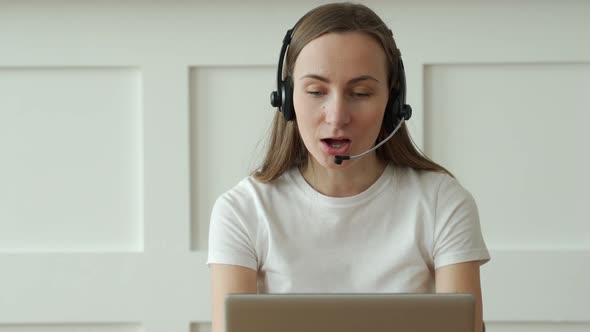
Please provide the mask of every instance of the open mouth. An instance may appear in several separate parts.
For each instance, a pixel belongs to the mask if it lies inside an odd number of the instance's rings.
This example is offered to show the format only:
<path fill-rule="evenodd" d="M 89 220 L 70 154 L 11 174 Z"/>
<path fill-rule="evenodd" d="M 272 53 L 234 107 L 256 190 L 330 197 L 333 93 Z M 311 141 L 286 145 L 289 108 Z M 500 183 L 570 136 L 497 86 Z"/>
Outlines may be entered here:
<path fill-rule="evenodd" d="M 343 155 L 347 153 L 351 146 L 351 140 L 346 138 L 324 138 L 326 139 L 321 139 L 322 145 L 324 152 L 330 155 Z"/>
<path fill-rule="evenodd" d="M 340 148 L 345 145 L 350 143 L 350 140 L 348 139 L 336 139 L 328 138 L 326 139 L 322 139 L 323 142 L 332 148 L 336 149 Z"/>

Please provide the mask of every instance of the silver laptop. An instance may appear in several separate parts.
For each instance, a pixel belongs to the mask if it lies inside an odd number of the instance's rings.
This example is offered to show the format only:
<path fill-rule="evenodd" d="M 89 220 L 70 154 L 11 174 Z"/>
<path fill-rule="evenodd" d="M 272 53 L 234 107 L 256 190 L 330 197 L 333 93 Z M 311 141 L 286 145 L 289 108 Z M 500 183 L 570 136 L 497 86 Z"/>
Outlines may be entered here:
<path fill-rule="evenodd" d="M 474 332 L 475 299 L 472 294 L 266 294 L 262 295 L 250 294 L 232 294 L 225 297 L 225 332 L 232 332 L 394 332 Z"/>

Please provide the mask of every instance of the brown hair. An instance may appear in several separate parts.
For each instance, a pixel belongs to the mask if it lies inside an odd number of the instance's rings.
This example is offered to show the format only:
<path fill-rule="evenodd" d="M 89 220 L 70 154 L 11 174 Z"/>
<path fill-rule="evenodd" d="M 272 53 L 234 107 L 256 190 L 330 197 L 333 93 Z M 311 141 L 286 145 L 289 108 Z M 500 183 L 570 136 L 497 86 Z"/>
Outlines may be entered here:
<path fill-rule="evenodd" d="M 326 33 L 335 32 L 363 32 L 376 39 L 384 48 L 388 66 L 388 77 L 391 90 L 398 88 L 399 82 L 392 78 L 397 77 L 397 64 L 401 56 L 394 40 L 391 32 L 380 18 L 370 9 L 362 4 L 342 3 L 335 3 L 319 6 L 304 15 L 296 25 L 287 53 L 285 66 L 286 76 L 292 77 L 296 59 L 304 46 L 316 38 Z M 277 178 L 292 167 L 305 166 L 308 158 L 308 152 L 300 136 L 296 121 L 286 121 L 281 113 L 276 112 L 272 126 L 272 130 L 266 155 L 261 167 L 253 173 L 256 179 L 261 182 L 269 182 Z M 377 157 L 400 167 L 409 167 L 414 169 L 441 172 L 452 175 L 448 170 L 429 159 L 414 144 L 404 123 L 394 137 L 376 150 Z M 383 125 L 378 136 L 378 142 L 388 136 Z"/>

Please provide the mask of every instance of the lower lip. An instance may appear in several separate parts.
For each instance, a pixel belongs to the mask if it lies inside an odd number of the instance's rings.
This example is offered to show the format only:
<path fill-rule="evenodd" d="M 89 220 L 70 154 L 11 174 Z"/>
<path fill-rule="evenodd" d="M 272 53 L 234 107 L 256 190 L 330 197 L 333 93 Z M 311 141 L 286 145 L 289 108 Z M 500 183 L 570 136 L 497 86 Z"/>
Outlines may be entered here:
<path fill-rule="evenodd" d="M 348 151 L 350 149 L 351 143 L 350 141 L 341 145 L 340 147 L 336 148 L 333 147 L 324 141 L 321 141 L 321 146 L 323 151 L 328 154 L 333 156 L 340 155 L 345 155 Z"/>

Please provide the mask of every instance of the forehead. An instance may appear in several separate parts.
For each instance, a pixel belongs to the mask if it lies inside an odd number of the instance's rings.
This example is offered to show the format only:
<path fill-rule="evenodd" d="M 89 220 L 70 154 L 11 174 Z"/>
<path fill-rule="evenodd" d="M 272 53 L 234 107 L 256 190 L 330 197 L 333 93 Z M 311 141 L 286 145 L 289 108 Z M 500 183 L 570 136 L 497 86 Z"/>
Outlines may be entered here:
<path fill-rule="evenodd" d="M 366 33 L 358 32 L 347 32 L 339 33 L 334 32 L 324 34 L 305 45 L 298 56 L 295 63 L 294 72 L 295 79 L 311 73 L 315 74 L 324 75 L 337 79 L 345 79 L 362 75 L 370 75 L 385 82 L 387 77 L 387 59 L 382 45 L 374 38 Z"/>

